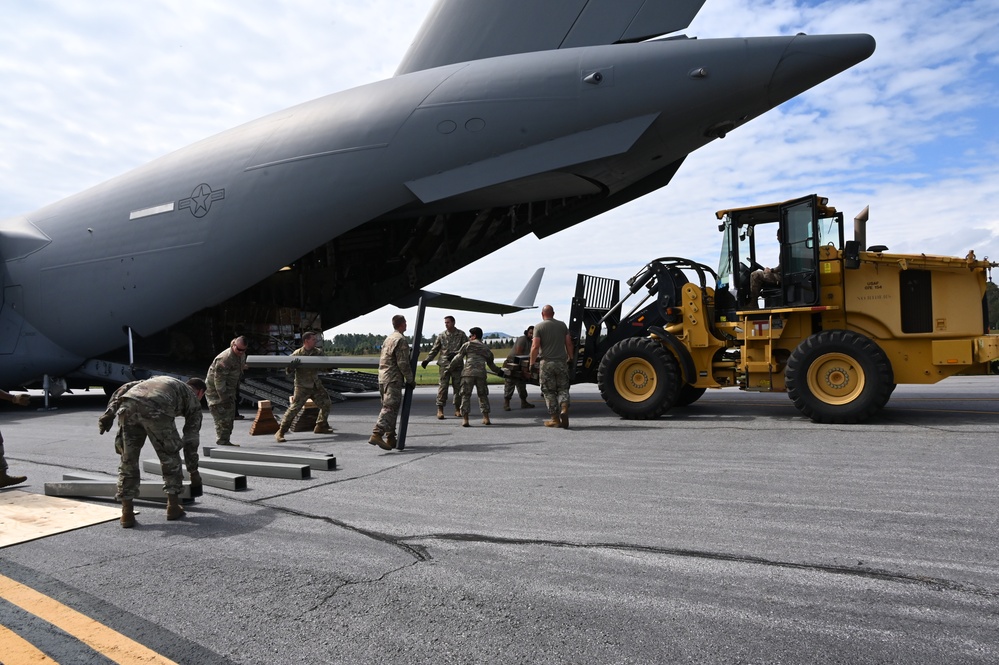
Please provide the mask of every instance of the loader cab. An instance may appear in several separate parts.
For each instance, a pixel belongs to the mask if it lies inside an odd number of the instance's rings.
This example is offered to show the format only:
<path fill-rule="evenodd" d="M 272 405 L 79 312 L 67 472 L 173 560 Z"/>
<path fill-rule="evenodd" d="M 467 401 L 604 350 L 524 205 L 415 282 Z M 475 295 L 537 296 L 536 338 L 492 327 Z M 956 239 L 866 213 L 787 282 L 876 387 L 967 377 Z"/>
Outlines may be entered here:
<path fill-rule="evenodd" d="M 819 247 L 830 244 L 841 250 L 843 246 L 843 216 L 830 206 L 824 197 L 812 196 L 775 204 L 720 211 L 716 214 L 721 223 L 718 228 L 724 234 L 718 272 L 718 291 L 728 290 L 741 310 L 816 305 L 818 300 Z M 755 280 L 760 287 L 758 295 L 752 292 L 755 271 L 762 271 Z"/>

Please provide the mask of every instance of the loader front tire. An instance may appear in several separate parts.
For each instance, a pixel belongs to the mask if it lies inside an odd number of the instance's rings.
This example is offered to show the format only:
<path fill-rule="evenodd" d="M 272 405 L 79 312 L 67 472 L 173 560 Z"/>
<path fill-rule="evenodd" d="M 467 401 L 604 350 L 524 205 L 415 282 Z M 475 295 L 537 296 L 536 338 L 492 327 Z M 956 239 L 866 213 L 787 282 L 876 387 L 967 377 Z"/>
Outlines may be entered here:
<path fill-rule="evenodd" d="M 656 419 L 672 407 L 680 391 L 681 378 L 676 359 L 658 341 L 644 337 L 635 337 L 623 340 L 610 348 L 601 360 L 598 370 L 598 386 L 602 397 L 614 412 L 626 419 Z"/>

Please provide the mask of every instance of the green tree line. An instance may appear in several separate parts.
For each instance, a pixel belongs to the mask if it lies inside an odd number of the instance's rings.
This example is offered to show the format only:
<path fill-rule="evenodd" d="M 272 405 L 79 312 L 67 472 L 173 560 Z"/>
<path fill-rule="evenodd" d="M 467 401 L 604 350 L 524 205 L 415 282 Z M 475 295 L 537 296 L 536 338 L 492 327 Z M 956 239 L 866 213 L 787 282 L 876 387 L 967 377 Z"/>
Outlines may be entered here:
<path fill-rule="evenodd" d="M 366 334 L 338 334 L 324 341 L 324 353 L 331 356 L 374 355 L 379 354 L 386 335 L 368 333 Z M 492 349 L 503 349 L 511 347 L 509 341 L 505 342 L 498 340 L 485 340 L 486 345 Z M 426 353 L 431 349 L 438 335 L 434 334 L 421 342 L 421 353 Z M 413 336 L 405 336 L 411 347 L 413 343 Z"/>

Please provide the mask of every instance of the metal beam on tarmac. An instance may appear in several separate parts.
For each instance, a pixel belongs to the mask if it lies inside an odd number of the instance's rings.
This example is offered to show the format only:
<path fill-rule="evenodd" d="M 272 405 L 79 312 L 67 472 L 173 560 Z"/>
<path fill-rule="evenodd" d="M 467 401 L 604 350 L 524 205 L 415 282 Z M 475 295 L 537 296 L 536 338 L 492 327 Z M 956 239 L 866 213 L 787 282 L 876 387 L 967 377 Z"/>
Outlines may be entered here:
<path fill-rule="evenodd" d="M 243 474 L 249 476 L 298 479 L 306 479 L 311 478 L 310 468 L 309 464 L 288 464 L 269 462 L 260 462 L 241 460 L 228 460 L 208 458 L 199 461 L 199 468 L 213 469 L 233 473 Z"/>
<path fill-rule="evenodd" d="M 44 483 L 44 492 L 47 496 L 70 497 L 115 497 L 117 493 L 117 480 L 79 479 L 66 479 L 61 482 Z M 158 481 L 140 481 L 138 499 L 166 502 L 166 495 L 163 491 L 163 483 Z M 186 482 L 178 497 L 183 500 L 192 500 L 190 483 Z"/>
<path fill-rule="evenodd" d="M 204 455 L 212 459 L 239 460 L 262 462 L 272 462 L 294 464 L 308 464 L 312 470 L 324 471 L 336 469 L 336 457 L 320 453 L 244 450 L 234 447 L 210 447 L 203 447 Z"/>
<path fill-rule="evenodd" d="M 247 479 L 245 475 L 199 467 L 199 473 L 202 478 L 203 485 L 234 491 L 247 490 Z M 142 470 L 148 473 L 161 473 L 161 463 L 156 459 L 146 459 L 141 462 Z M 190 480 L 190 474 L 184 469 L 185 480 Z"/>

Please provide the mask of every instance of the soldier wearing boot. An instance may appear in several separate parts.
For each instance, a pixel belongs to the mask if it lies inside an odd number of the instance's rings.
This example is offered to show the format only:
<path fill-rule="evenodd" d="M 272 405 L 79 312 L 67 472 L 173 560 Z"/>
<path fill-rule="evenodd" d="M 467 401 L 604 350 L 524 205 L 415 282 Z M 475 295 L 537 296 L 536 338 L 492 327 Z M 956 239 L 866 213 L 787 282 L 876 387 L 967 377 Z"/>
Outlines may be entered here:
<path fill-rule="evenodd" d="M 437 419 L 444 419 L 444 409 L 447 405 L 449 386 L 453 389 L 455 416 L 460 416 L 460 391 L 462 364 L 456 357 L 459 350 L 469 339 L 466 333 L 455 327 L 455 318 L 449 315 L 444 318 L 445 330 L 438 335 L 428 355 L 421 364 L 424 369 L 439 353 L 439 384 L 436 404 L 437 408 Z"/>
<path fill-rule="evenodd" d="M 558 427 L 569 429 L 569 365 L 574 359 L 574 349 L 572 339 L 568 332 L 566 324 L 554 318 L 554 308 L 550 305 L 545 305 L 542 309 L 542 322 L 536 325 L 530 355 L 530 362 L 532 369 L 540 360 L 539 383 L 549 411 L 550 419 L 544 423 L 546 427 Z"/>
<path fill-rule="evenodd" d="M 0 434 L 0 488 L 7 487 L 23 483 L 27 480 L 27 476 L 12 476 L 8 474 L 8 465 L 5 459 L 2 434 Z M 27 406 L 31 398 L 26 394 L 12 395 L 0 389 L 0 399 L 11 402 L 20 406 Z"/>
<path fill-rule="evenodd" d="M 290 429 L 296 417 L 310 397 L 319 410 L 314 430 L 315 434 L 326 434 L 334 432 L 327 421 L 331 405 L 329 395 L 318 376 L 319 369 L 301 366 L 300 361 L 293 361 L 292 366 L 286 371 L 294 373 L 294 392 L 289 409 L 285 413 L 275 437 L 278 443 L 286 442 L 285 435 Z M 302 346 L 292 353 L 292 357 L 315 356 L 323 356 L 324 352 L 316 347 L 319 338 L 315 332 L 306 332 L 302 337 Z"/>
<path fill-rule="evenodd" d="M 515 390 L 519 393 L 521 408 L 534 408 L 534 405 L 527 401 L 527 392 L 526 381 L 517 374 L 517 376 L 506 376 L 504 384 L 504 401 L 503 408 L 506 412 L 511 410 L 510 403 Z M 534 326 L 529 326 L 516 341 L 507 359 L 508 364 L 515 362 L 515 356 L 529 355 L 534 333 Z"/>
<path fill-rule="evenodd" d="M 462 426 L 469 427 L 470 397 L 473 386 L 477 392 L 483 425 L 492 425 L 489 417 L 490 409 L 486 371 L 487 366 L 496 374 L 502 375 L 500 368 L 495 365 L 492 351 L 481 341 L 483 334 L 481 328 L 473 327 L 469 329 L 470 341 L 464 344 L 458 352 L 456 359 L 461 359 L 463 363 L 461 390 L 461 400 L 460 413 L 463 421 Z"/>
<path fill-rule="evenodd" d="M 206 399 L 215 424 L 217 446 L 235 446 L 231 441 L 231 435 L 236 412 L 236 398 L 238 386 L 244 370 L 247 347 L 246 339 L 241 336 L 231 340 L 229 348 L 218 354 L 211 364 L 205 380 L 207 386 Z"/>
<path fill-rule="evenodd" d="M 380 357 L 378 377 L 381 400 L 381 410 L 368 443 L 389 451 L 396 447 L 396 425 L 398 418 L 398 413 L 402 403 L 402 392 L 404 387 L 412 389 L 415 385 L 410 349 L 404 334 L 407 328 L 406 318 L 400 314 L 392 317 L 394 332 L 387 337 L 383 343 Z"/>
<path fill-rule="evenodd" d="M 139 457 L 147 436 L 160 461 L 167 500 L 167 520 L 177 520 L 185 514 L 178 497 L 184 487 L 180 451 L 184 451 L 186 464 L 191 477 L 192 491 L 196 493 L 201 484 L 197 454 L 202 417 L 201 399 L 207 390 L 205 382 L 197 378 L 190 379 L 185 383 L 168 376 L 157 376 L 141 381 L 131 382 L 118 389 L 111 398 L 107 411 L 99 418 L 99 429 L 102 434 L 110 429 L 116 416 L 119 424 L 114 446 L 121 457 L 116 498 L 122 505 L 121 523 L 123 528 L 135 527 L 133 500 L 139 495 Z M 184 417 L 183 439 L 177 431 L 175 421 L 177 417 Z"/>

